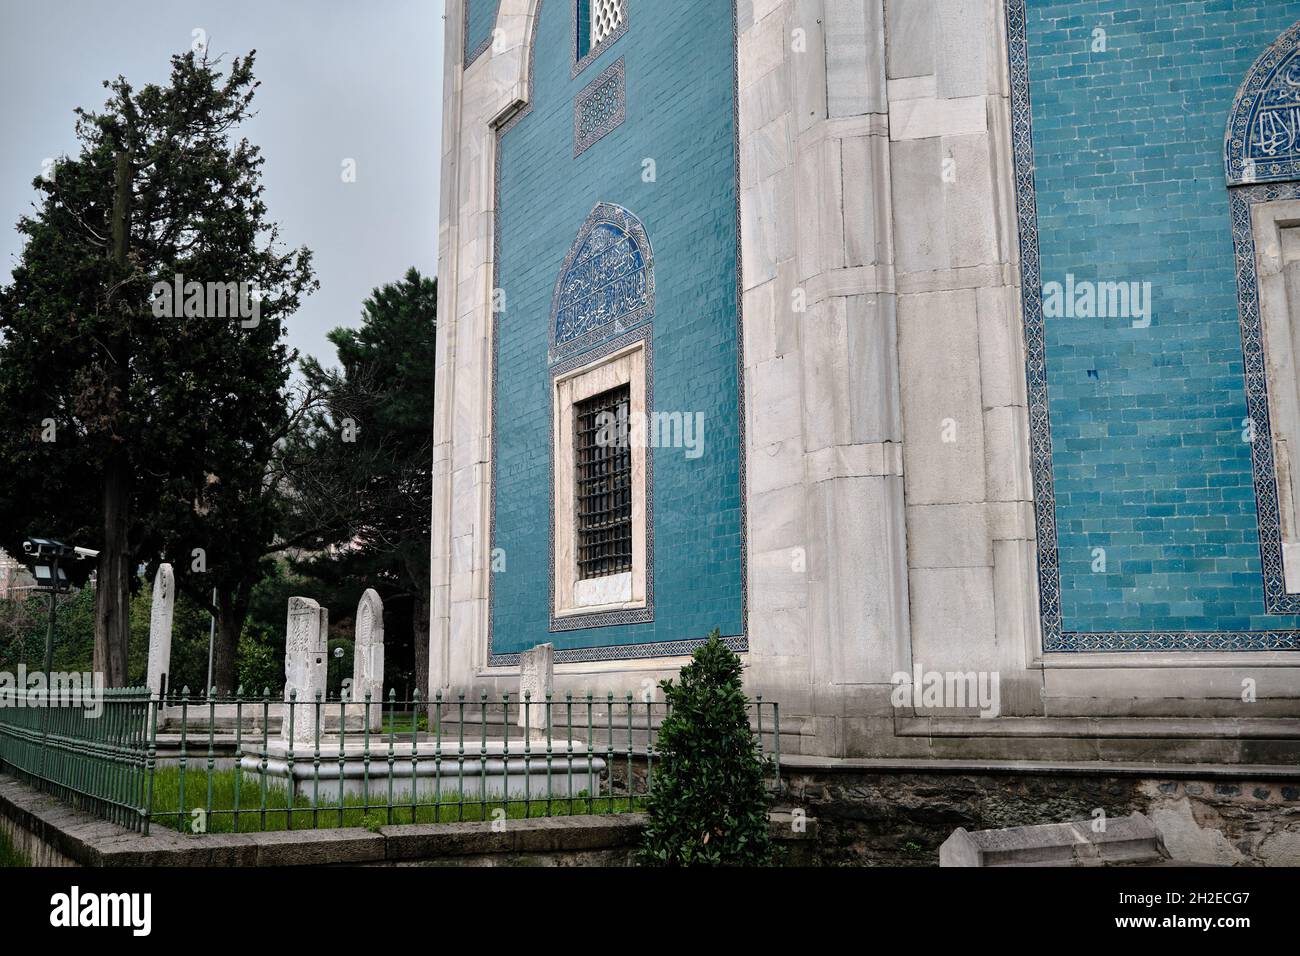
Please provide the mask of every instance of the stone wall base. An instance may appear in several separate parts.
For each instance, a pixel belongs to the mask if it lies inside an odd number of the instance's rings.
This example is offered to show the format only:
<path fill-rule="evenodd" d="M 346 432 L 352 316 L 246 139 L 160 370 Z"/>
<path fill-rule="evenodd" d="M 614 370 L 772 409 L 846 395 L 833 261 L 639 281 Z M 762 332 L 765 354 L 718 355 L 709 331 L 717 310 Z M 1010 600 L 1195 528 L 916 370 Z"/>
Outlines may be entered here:
<path fill-rule="evenodd" d="M 1300 866 L 1300 769 L 1288 777 L 1276 774 L 1257 779 L 1216 774 L 1199 777 L 1154 767 L 1146 774 L 1134 771 L 1116 772 L 1113 768 L 1037 767 L 925 770 L 856 767 L 846 764 L 783 769 L 782 804 L 819 821 L 814 861 L 820 864 L 937 865 L 939 847 L 957 827 L 975 830 L 1122 817 L 1138 811 L 1153 819 L 1175 863 L 1258 866 Z"/>
<path fill-rule="evenodd" d="M 1094 768 L 1063 765 L 867 766 L 865 761 L 812 762 L 783 764 L 781 790 L 771 822 L 787 865 L 938 865 L 939 847 L 959 826 L 972 830 L 1118 818 L 1140 811 L 1156 824 L 1174 863 L 1244 866 L 1300 866 L 1300 771 L 1231 775 L 1230 768 Z M 498 833 L 487 823 L 381 827 L 375 832 L 357 829 L 190 836 L 155 827 L 148 838 L 93 818 L 0 773 L 0 831 L 37 866 L 241 866 L 296 865 L 441 866 L 629 866 L 646 822 L 643 814 L 561 817 L 511 822 Z"/>

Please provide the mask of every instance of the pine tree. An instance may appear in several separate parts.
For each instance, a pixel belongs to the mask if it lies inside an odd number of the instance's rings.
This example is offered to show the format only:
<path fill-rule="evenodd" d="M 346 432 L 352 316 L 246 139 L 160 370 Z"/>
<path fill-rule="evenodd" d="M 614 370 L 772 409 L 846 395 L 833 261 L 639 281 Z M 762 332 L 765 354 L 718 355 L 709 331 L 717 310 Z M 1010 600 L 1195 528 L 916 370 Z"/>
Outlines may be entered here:
<path fill-rule="evenodd" d="M 324 400 L 287 448 L 298 483 L 296 522 L 316 534 L 315 546 L 327 555 L 304 566 L 306 572 L 327 578 L 350 577 L 375 583 L 386 601 L 395 598 L 412 602 L 414 683 L 428 697 L 433 404 L 437 317 L 437 281 L 411 267 L 402 280 L 376 288 L 364 303 L 360 328 L 337 328 L 329 334 L 343 368 L 326 368 L 310 357 L 302 363 L 303 380 Z"/>
<path fill-rule="evenodd" d="M 33 184 L 39 195 L 34 213 L 17 224 L 27 241 L 10 285 L 0 293 L 0 478 L 0 546 L 12 551 L 29 534 L 63 537 L 99 550 L 94 663 L 111 687 L 126 682 L 130 590 L 138 588 L 141 562 L 155 564 L 169 546 L 179 575 L 190 570 L 194 549 L 202 549 L 207 569 L 239 570 L 244 539 L 267 534 L 258 484 L 286 417 L 285 388 L 293 358 L 282 340 L 285 320 L 315 287 L 309 250 L 283 251 L 265 212 L 259 149 L 232 134 L 250 114 L 254 90 L 253 55 L 234 59 L 225 72 L 203 52 L 173 56 L 169 83 L 134 89 L 124 77 L 104 84 L 111 95 L 100 113 L 77 109 L 78 155 L 60 160 Z M 237 317 L 209 315 L 207 295 L 201 308 L 170 300 L 160 312 L 159 286 L 184 281 L 256 289 L 256 322 L 249 322 L 250 295 Z M 207 601 L 214 579 L 200 577 L 192 590 Z M 222 531 L 211 540 L 200 530 L 207 515 Z"/>

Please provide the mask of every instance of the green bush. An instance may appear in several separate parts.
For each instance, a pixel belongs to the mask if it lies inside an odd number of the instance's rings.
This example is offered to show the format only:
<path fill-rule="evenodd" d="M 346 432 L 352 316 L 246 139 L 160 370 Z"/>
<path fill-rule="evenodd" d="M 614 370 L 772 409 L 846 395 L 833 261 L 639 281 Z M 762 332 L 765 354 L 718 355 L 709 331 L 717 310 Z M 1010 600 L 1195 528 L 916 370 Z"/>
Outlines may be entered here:
<path fill-rule="evenodd" d="M 707 642 L 694 653 L 692 662 L 682 669 L 680 686 L 669 680 L 660 683 L 670 709 L 660 729 L 654 771 L 654 789 L 648 800 L 649 821 L 640 855 L 642 863 L 659 866 L 765 866 L 774 862 L 767 815 L 770 804 L 763 780 L 767 767 L 749 723 L 740 658 L 723 644 L 716 629 Z"/>
<path fill-rule="evenodd" d="M 246 627 L 240 638 L 238 649 L 238 680 L 246 697 L 260 699 L 264 691 L 270 691 L 273 699 L 278 699 L 281 695 L 284 679 L 284 666 L 283 659 L 270 644 L 260 639 L 260 635 Z"/>

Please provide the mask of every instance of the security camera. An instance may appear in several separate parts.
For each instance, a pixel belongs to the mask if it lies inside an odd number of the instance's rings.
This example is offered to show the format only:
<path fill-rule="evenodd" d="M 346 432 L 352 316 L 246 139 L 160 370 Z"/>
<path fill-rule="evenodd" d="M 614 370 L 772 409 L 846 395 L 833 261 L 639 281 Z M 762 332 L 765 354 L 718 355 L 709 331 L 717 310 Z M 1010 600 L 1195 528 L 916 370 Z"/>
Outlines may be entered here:
<path fill-rule="evenodd" d="M 74 552 L 79 559 L 97 559 L 99 555 L 99 551 L 81 547 L 74 547 Z"/>
<path fill-rule="evenodd" d="M 28 539 L 23 541 L 23 549 L 25 553 L 32 553 L 37 550 L 37 545 L 32 540 Z"/>

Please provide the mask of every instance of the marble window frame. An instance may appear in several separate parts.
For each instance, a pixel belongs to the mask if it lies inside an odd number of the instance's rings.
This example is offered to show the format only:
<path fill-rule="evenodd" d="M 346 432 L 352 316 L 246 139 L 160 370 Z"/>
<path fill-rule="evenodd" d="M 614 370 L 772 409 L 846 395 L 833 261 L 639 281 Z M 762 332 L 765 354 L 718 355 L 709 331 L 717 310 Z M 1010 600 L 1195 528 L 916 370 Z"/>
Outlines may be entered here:
<path fill-rule="evenodd" d="M 652 545 L 649 532 L 649 458 L 644 425 L 650 409 L 647 370 L 648 342 L 643 338 L 552 377 L 552 442 L 551 631 L 602 625 L 609 617 L 635 611 L 653 613 L 649 603 L 648 558 Z M 627 598 L 602 601 L 598 599 L 623 574 L 581 581 L 577 561 L 578 548 L 575 461 L 575 405 L 585 400 L 623 385 L 630 386 L 629 435 L 632 460 L 632 571 L 626 572 Z"/>
<path fill-rule="evenodd" d="M 1300 320 L 1300 300 L 1288 291 L 1283 262 L 1283 230 L 1300 230 L 1300 197 L 1251 203 L 1252 231 L 1258 288 L 1258 307 L 1265 363 L 1267 399 L 1278 504 L 1279 541 L 1285 591 L 1288 595 L 1300 592 L 1300 497 L 1295 491 L 1300 475 L 1300 394 L 1297 389 L 1297 359 L 1300 329 L 1292 327 Z"/>

